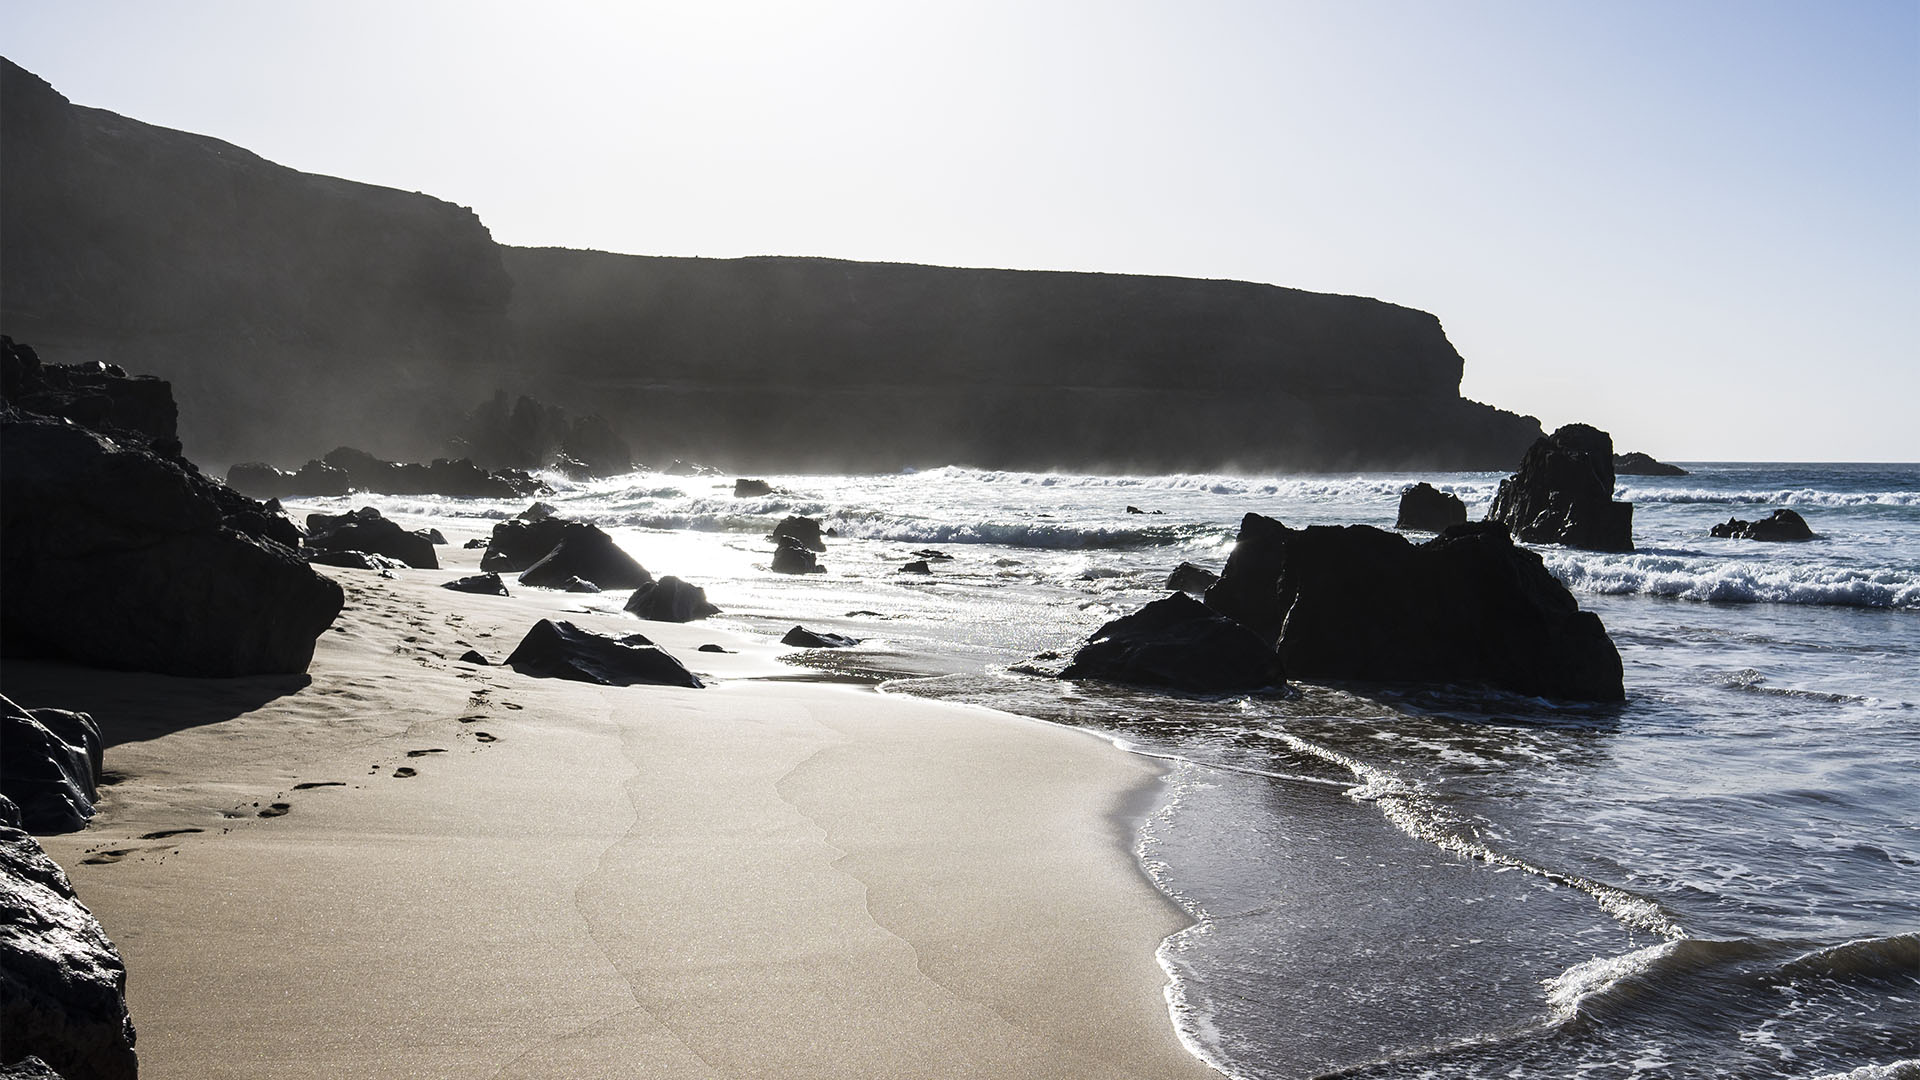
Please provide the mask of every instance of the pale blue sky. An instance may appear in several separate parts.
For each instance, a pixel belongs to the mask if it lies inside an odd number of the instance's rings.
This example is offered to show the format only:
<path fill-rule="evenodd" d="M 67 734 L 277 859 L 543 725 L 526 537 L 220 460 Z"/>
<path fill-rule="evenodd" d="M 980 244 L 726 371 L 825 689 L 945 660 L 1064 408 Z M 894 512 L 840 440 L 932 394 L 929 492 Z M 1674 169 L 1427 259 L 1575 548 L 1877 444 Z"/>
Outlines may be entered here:
<path fill-rule="evenodd" d="M 1234 278 L 1381 298 L 1436 313 L 1467 361 L 1466 394 L 1556 425 L 1579 419 L 1612 430 L 1619 445 L 1673 459 L 1920 460 L 1920 3 L 1596 3 L 1327 0 L 1311 3 L 704 3 L 0 2 L 0 50 L 78 102 L 229 140 L 289 166 L 434 194 L 475 209 L 501 242 L 679 255 L 795 254 L 929 263 Z"/>

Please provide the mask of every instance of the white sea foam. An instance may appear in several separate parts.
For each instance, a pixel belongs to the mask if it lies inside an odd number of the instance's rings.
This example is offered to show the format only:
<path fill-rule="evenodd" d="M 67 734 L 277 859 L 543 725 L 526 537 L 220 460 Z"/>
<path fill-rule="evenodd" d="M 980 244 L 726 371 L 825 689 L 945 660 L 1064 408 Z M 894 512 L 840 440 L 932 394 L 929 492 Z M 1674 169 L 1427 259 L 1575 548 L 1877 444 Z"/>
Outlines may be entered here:
<path fill-rule="evenodd" d="M 1843 492 L 1809 488 L 1761 490 L 1717 490 L 1706 488 L 1679 489 L 1620 485 L 1616 490 L 1615 499 L 1637 503 L 1707 504 L 1834 507 L 1869 506 L 1920 507 L 1920 491 Z"/>
<path fill-rule="evenodd" d="M 1640 594 L 1710 602 L 1770 602 L 1920 610 L 1920 571 L 1891 568 L 1855 569 L 1824 563 L 1793 563 L 1756 560 L 1716 561 L 1708 558 L 1649 553 L 1611 555 L 1543 549 L 1542 556 L 1548 569 L 1572 591 L 1609 595 Z"/>

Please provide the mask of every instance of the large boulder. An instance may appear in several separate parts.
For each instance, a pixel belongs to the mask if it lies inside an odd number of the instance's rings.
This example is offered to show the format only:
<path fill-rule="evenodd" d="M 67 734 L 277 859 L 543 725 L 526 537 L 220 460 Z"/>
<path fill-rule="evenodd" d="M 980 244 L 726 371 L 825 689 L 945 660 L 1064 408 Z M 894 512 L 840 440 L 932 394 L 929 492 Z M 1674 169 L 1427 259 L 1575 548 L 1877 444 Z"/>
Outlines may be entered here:
<path fill-rule="evenodd" d="M 1734 518 L 1723 524 L 1714 525 L 1709 532 L 1713 538 L 1742 539 L 1771 542 L 1790 542 L 1814 539 L 1814 534 L 1801 515 L 1790 509 L 1781 508 L 1774 511 L 1767 517 L 1756 521 L 1750 521 Z"/>
<path fill-rule="evenodd" d="M 1183 592 L 1177 592 L 1100 627 L 1060 674 L 1062 678 L 1090 678 L 1201 693 L 1247 692 L 1282 685 L 1285 671 L 1272 646 L 1238 623 L 1223 616 Z"/>
<path fill-rule="evenodd" d="M 1181 562 L 1169 575 L 1164 586 L 1167 590 L 1196 594 L 1203 594 L 1220 580 L 1218 574 L 1189 562 Z"/>
<path fill-rule="evenodd" d="M 646 620 L 679 623 L 684 623 L 720 614 L 720 608 L 708 602 L 704 589 L 692 585 L 674 576 L 667 576 L 656 581 L 639 586 L 626 602 L 624 610 Z"/>
<path fill-rule="evenodd" d="M 825 568 L 820 565 L 814 553 L 798 537 L 782 536 L 776 540 L 776 548 L 772 559 L 771 568 L 774 572 L 791 574 L 825 573 Z"/>
<path fill-rule="evenodd" d="M 1570 424 L 1535 442 L 1528 450 L 1517 473 L 1501 482 L 1488 518 L 1505 524 L 1514 536 L 1526 542 L 1559 544 L 1596 551 L 1631 552 L 1632 504 L 1612 501 L 1615 479 L 1611 438 L 1607 433 L 1583 424 Z"/>
<path fill-rule="evenodd" d="M 1580 610 L 1571 594 L 1545 568 L 1540 556 L 1514 544 L 1503 525 L 1482 522 L 1454 527 L 1421 545 L 1371 526 L 1312 527 L 1292 531 L 1266 520 L 1250 537 L 1245 530 L 1220 584 L 1208 592 L 1208 606 L 1231 616 L 1277 646 L 1289 677 L 1397 682 L 1482 684 L 1521 693 L 1578 700 L 1611 701 L 1624 697 L 1620 657 L 1597 616 Z M 1228 612 L 1215 598 L 1241 605 Z"/>
<path fill-rule="evenodd" d="M 358 552 L 396 559 L 416 569 L 437 569 L 439 565 L 432 538 L 426 530 L 407 530 L 372 507 L 364 507 L 347 515 L 337 516 L 318 514 L 309 515 L 308 524 L 313 533 L 304 540 L 307 547 L 322 552 Z"/>
<path fill-rule="evenodd" d="M 1424 481 L 1403 489 L 1395 527 L 1438 533 L 1453 525 L 1464 524 L 1468 518 L 1465 503 L 1454 494 L 1440 491 Z"/>
<path fill-rule="evenodd" d="M 768 538 L 777 544 L 784 538 L 790 538 L 808 550 L 817 553 L 826 551 L 821 524 L 818 520 L 801 516 L 788 516 L 775 526 Z"/>
<path fill-rule="evenodd" d="M 462 577 L 442 584 L 442 588 L 460 592 L 483 595 L 506 596 L 510 593 L 497 573 L 488 572 L 480 574 Z"/>
<path fill-rule="evenodd" d="M 521 573 L 518 580 L 522 585 L 552 588 L 566 588 L 569 579 L 577 577 L 602 589 L 635 589 L 653 580 L 650 573 L 617 545 L 611 537 L 593 525 L 579 522 L 563 522 L 558 532 L 558 540 L 548 553 Z"/>
<path fill-rule="evenodd" d="M 1689 471 L 1678 466 L 1661 462 L 1642 452 L 1637 451 L 1613 456 L 1615 475 L 1670 476 L 1683 476 L 1690 475 Z"/>
<path fill-rule="evenodd" d="M 98 362 L 67 365 L 43 364 L 33 348 L 0 335 L 0 396 L 17 408 L 40 415 L 66 419 L 93 430 L 108 434 L 124 444 L 150 449 L 170 459 L 181 456 L 177 431 L 177 409 L 169 382 L 150 376 L 131 375 L 116 365 Z"/>
<path fill-rule="evenodd" d="M 9 411 L 0 425 L 0 457 L 5 470 L 0 499 L 0 641 L 9 655 L 53 655 L 92 665 L 184 675 L 227 676 L 305 671 L 315 642 L 344 604 L 339 584 L 317 574 L 291 548 L 228 523 L 234 509 L 259 505 L 179 462 L 128 447 L 71 424 Z"/>
<path fill-rule="evenodd" d="M 21 827 L 32 833 L 43 834 L 77 831 L 93 816 L 99 776 L 103 768 L 103 742 L 98 726 L 88 714 L 52 709 L 26 710 L 0 695 L 0 792 L 17 806 Z"/>
<path fill-rule="evenodd" d="M 522 674 L 616 686 L 643 684 L 701 688 L 703 683 L 670 655 L 638 634 L 618 639 L 586 631 L 569 622 L 542 620 L 535 625 L 503 663 Z"/>
<path fill-rule="evenodd" d="M 0 796 L 0 1036 L 6 1061 L 35 1056 L 65 1077 L 131 1080 L 136 1076 L 135 1031 L 125 1002 L 125 963 L 91 912 L 79 902 L 70 881 L 32 836 L 21 830 L 13 806 Z"/>

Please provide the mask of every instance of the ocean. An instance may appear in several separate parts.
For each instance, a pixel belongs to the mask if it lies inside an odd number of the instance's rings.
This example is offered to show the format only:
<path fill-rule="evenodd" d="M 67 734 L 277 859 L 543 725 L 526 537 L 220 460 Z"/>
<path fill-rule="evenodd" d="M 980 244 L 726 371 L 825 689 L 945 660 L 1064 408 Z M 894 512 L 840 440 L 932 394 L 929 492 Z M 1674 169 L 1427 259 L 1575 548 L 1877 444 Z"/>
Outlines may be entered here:
<path fill-rule="evenodd" d="M 967 702 L 1088 729 L 1165 763 L 1169 774 L 1137 836 L 1141 867 L 1195 922 L 1162 946 L 1171 1021 L 1191 1050 L 1233 1077 L 1920 1077 L 1920 465 L 1695 464 L 1684 478 L 1621 477 L 1617 497 L 1635 503 L 1633 554 L 1538 548 L 1550 570 L 1603 620 L 1625 663 L 1626 702 L 1583 706 L 1462 688 L 1295 683 L 1290 694 L 1205 699 L 1022 674 L 1026 657 L 1075 649 L 1099 624 L 1165 594 L 1165 576 L 1182 560 L 1219 570 L 1247 511 L 1302 525 L 1367 523 L 1391 529 L 1402 487 L 1426 479 L 1483 516 L 1502 474 L 1093 476 L 945 468 L 878 476 L 767 476 L 775 495 L 735 499 L 731 477 L 643 473 L 558 487 L 548 503 L 609 530 L 650 569 L 704 586 L 730 626 L 777 636 L 795 623 L 863 638 L 853 650 L 796 652 L 794 678 L 858 679 L 879 691 Z M 785 514 L 812 515 L 833 531 L 819 576 L 774 576 L 765 532 Z M 475 500 L 358 497 L 331 502 L 435 519 L 499 519 L 523 507 Z M 1713 523 L 1796 509 L 1818 536 L 1798 545 L 1709 539 Z M 624 594 L 582 601 L 617 611 Z M 900 569 L 934 551 L 925 575 Z"/>

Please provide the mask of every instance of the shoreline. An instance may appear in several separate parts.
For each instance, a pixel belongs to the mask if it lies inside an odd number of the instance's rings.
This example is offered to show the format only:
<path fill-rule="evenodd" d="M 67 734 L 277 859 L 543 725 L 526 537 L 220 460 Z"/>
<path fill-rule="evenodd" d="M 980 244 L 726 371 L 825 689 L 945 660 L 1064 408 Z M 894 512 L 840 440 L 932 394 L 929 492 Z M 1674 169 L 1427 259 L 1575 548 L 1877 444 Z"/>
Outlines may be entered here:
<path fill-rule="evenodd" d="M 7 691 L 21 701 L 97 712 L 109 741 L 101 814 L 86 831 L 42 839 L 124 954 L 145 1075 L 663 1075 L 1058 1075 L 1218 1076 L 1182 1044 L 1170 1018 L 1157 946 L 1189 922 L 1139 864 L 1127 815 L 1160 778 L 1159 765 L 1055 725 L 1009 714 L 790 680 L 773 644 L 714 625 L 649 623 L 576 611 L 577 596 L 517 588 L 512 598 L 467 596 L 436 587 L 471 569 L 455 535 L 440 572 L 327 571 L 347 587 L 350 601 L 304 677 L 205 681 L 10 661 Z M 470 644 L 497 661 L 540 616 L 647 635 L 716 682 L 706 690 L 610 689 L 452 662 Z M 695 652 L 706 641 L 738 650 L 730 655 Z"/>

